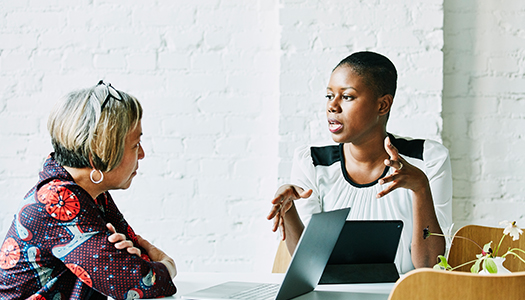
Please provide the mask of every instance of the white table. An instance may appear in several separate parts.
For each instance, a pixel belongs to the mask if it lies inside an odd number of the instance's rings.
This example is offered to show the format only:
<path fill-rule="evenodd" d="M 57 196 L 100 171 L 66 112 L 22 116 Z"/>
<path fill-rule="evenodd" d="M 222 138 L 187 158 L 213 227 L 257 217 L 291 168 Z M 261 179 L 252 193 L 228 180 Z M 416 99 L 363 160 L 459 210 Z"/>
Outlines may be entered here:
<path fill-rule="evenodd" d="M 178 299 L 182 295 L 228 281 L 260 282 L 267 283 L 281 283 L 285 274 L 277 274 L 267 273 L 263 274 L 255 273 L 179 273 L 174 280 L 178 290 L 174 296 L 163 299 Z M 393 288 L 394 283 L 376 283 L 372 284 L 351 284 L 329 285 L 319 285 L 314 291 L 296 298 L 298 300 L 311 300 L 330 299 L 336 300 L 340 299 L 351 300 L 355 299 L 370 300 L 387 300 L 389 294 Z"/>

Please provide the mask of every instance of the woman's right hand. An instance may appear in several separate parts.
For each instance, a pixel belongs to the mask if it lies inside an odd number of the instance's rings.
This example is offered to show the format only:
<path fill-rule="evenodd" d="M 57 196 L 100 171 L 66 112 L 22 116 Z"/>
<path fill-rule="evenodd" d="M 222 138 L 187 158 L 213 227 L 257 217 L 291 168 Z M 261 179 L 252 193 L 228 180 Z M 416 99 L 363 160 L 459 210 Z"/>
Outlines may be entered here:
<path fill-rule="evenodd" d="M 268 220 L 274 219 L 274 222 L 272 230 L 275 232 L 279 228 L 281 229 L 282 239 L 286 240 L 285 224 L 284 220 L 286 212 L 290 210 L 294 204 L 293 201 L 299 199 L 304 198 L 308 198 L 312 195 L 312 190 L 310 189 L 306 191 L 302 188 L 298 186 L 289 184 L 280 186 L 275 195 L 275 198 L 271 201 L 272 205 L 271 211 L 267 217 Z"/>
<path fill-rule="evenodd" d="M 175 277 L 177 273 L 176 266 L 174 260 L 152 244 L 148 241 L 144 239 L 139 235 L 137 235 L 138 246 L 142 247 L 145 251 L 151 261 L 163 263 L 167 268 L 170 274 L 171 278 Z M 117 233 L 114 227 L 111 223 L 105 224 L 112 234 L 108 238 L 109 241 L 114 244 L 116 248 L 121 250 L 126 249 L 130 254 L 134 254 L 140 257 L 141 255 L 141 250 L 133 245 L 132 241 L 126 239 L 126 236 L 123 234 Z"/>
<path fill-rule="evenodd" d="M 131 240 L 127 240 L 127 237 L 123 234 L 116 232 L 115 228 L 111 223 L 107 223 L 106 226 L 108 229 L 112 234 L 108 237 L 108 241 L 114 244 L 115 248 L 119 249 L 120 250 L 126 249 L 128 253 L 136 255 L 140 257 L 141 255 L 141 250 L 133 245 L 133 243 Z"/>

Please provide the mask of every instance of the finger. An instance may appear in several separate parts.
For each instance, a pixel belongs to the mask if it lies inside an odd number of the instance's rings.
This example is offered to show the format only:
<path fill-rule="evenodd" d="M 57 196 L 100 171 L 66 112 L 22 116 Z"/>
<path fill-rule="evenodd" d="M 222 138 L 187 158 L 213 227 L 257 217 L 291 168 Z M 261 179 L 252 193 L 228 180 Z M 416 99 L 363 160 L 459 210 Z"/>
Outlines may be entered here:
<path fill-rule="evenodd" d="M 398 160 L 385 159 L 384 164 L 387 166 L 392 167 L 397 170 L 399 171 L 400 170 L 403 168 L 404 164 L 401 157 L 398 157 Z"/>
<path fill-rule="evenodd" d="M 387 136 L 385 139 L 384 144 L 385 149 L 391 160 L 398 160 L 399 156 L 397 148 L 391 143 L 390 139 L 391 138 Z"/>
<path fill-rule="evenodd" d="M 301 197 L 300 195 L 304 193 L 304 189 L 298 186 L 292 185 L 287 185 L 283 190 L 279 189 L 278 192 L 275 197 L 272 201 L 272 204 L 274 204 L 288 200 L 293 200 L 297 199 Z"/>
<path fill-rule="evenodd" d="M 274 205 L 271 210 L 267 217 L 268 220 L 274 219 L 279 217 L 280 214 L 283 213 L 282 205 Z"/>
<path fill-rule="evenodd" d="M 396 176 L 395 175 L 397 174 L 392 174 L 388 176 L 384 176 L 386 177 L 380 179 L 380 180 L 377 182 L 381 185 L 391 182 L 393 182 L 394 181 Z"/>
<path fill-rule="evenodd" d="M 126 241 L 122 241 L 114 244 L 115 248 L 122 250 L 121 249 L 129 248 L 133 247 L 133 243 L 131 241 L 127 240 Z"/>
<path fill-rule="evenodd" d="M 140 257 L 141 256 L 141 252 L 140 249 L 139 249 L 135 247 L 131 247 L 127 248 L 128 253 L 133 254 L 131 255 L 136 255 Z"/>
<path fill-rule="evenodd" d="M 392 184 L 387 187 L 387 188 L 382 191 L 378 193 L 376 197 L 379 198 L 383 197 L 388 194 L 394 190 L 398 188 L 398 184 L 396 183 L 392 183 Z"/>
<path fill-rule="evenodd" d="M 118 233 L 114 233 L 108 237 L 108 241 L 111 241 L 109 242 L 114 243 L 126 240 L 126 236 L 123 234 Z"/>
<path fill-rule="evenodd" d="M 270 220 L 276 217 L 280 211 L 281 207 L 281 204 L 276 204 L 278 205 L 273 205 L 267 217 L 268 220 Z"/>
<path fill-rule="evenodd" d="M 277 197 L 272 200 L 272 207 L 268 215 L 267 214 L 267 219 L 270 220 L 276 217 L 280 211 L 282 206 L 281 197 L 281 196 Z"/>
<path fill-rule="evenodd" d="M 282 238 L 283 242 L 286 238 L 286 233 L 285 228 L 284 219 L 281 219 L 280 226 Z"/>
<path fill-rule="evenodd" d="M 275 232 L 276 232 L 279 227 L 280 223 L 279 225 L 280 218 L 279 217 L 275 217 L 274 219 L 272 231 Z"/>
<path fill-rule="evenodd" d="M 303 192 L 300 192 L 299 195 L 301 198 L 309 198 L 313 192 L 313 191 L 314 190 L 310 189 L 306 191 L 303 190 Z"/>
<path fill-rule="evenodd" d="M 110 232 L 115 233 L 116 233 L 116 229 L 115 228 L 111 223 L 107 223 L 106 226 Z"/>
<path fill-rule="evenodd" d="M 284 195 L 283 194 L 279 194 L 273 199 L 272 199 L 271 203 L 274 204 L 276 204 L 282 202 L 284 198 Z"/>
<path fill-rule="evenodd" d="M 303 188 L 297 186 L 291 185 L 288 190 L 290 197 L 287 198 L 293 197 L 292 200 L 299 199 L 301 194 L 304 193 L 304 189 L 301 189 Z"/>
<path fill-rule="evenodd" d="M 301 188 L 296 186 L 297 190 L 294 188 L 289 189 L 285 192 L 277 195 L 271 202 L 274 206 L 272 209 L 270 214 L 274 213 L 276 211 L 280 210 L 282 205 L 287 205 L 285 204 L 289 202 L 287 201 L 292 201 L 296 199 L 303 198 L 309 198 L 313 192 L 312 189 L 305 191 Z"/>
<path fill-rule="evenodd" d="M 278 194 L 271 202 L 273 204 L 278 204 L 291 199 L 292 200 L 293 200 L 299 197 L 295 195 L 296 192 L 292 189 L 288 189 L 282 193 Z"/>
<path fill-rule="evenodd" d="M 291 198 L 285 198 L 281 196 L 279 196 L 272 200 L 273 205 L 267 217 L 268 220 L 275 218 L 278 214 L 284 212 L 283 207 L 284 205 L 285 207 L 287 202 L 288 204 L 288 201 L 294 201 L 289 199 Z"/>

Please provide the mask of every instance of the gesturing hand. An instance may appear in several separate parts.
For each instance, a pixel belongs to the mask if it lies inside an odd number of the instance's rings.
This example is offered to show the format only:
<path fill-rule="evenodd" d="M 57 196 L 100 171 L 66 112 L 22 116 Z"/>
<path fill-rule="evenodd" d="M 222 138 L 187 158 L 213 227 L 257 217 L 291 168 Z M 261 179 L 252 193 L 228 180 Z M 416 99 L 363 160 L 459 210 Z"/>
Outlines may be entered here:
<path fill-rule="evenodd" d="M 141 255 L 141 250 L 133 245 L 133 243 L 131 240 L 127 240 L 125 235 L 120 233 L 117 233 L 115 228 L 114 227 L 111 223 L 107 223 L 106 226 L 112 234 L 108 237 L 108 241 L 112 243 L 114 243 L 115 248 L 120 249 L 118 250 L 126 249 L 128 253 L 136 255 L 140 257 Z"/>
<path fill-rule="evenodd" d="M 310 189 L 305 192 L 303 188 L 293 185 L 287 184 L 280 187 L 275 194 L 275 198 L 271 201 L 272 205 L 271 211 L 267 217 L 268 220 L 274 219 L 273 229 L 274 233 L 279 228 L 281 229 L 282 239 L 285 240 L 286 238 L 284 218 L 286 213 L 293 205 L 293 201 L 302 198 L 308 198 L 312 194 L 312 190 Z"/>
<path fill-rule="evenodd" d="M 384 144 L 386 152 L 389 154 L 390 158 L 384 161 L 385 165 L 393 168 L 394 169 L 393 173 L 379 180 L 380 185 L 387 183 L 392 182 L 389 186 L 379 193 L 377 194 L 377 198 L 383 197 L 395 189 L 402 187 L 417 192 L 429 188 L 428 178 L 426 176 L 420 169 L 410 164 L 400 156 L 396 147 L 392 145 L 389 137 L 386 137 Z"/>

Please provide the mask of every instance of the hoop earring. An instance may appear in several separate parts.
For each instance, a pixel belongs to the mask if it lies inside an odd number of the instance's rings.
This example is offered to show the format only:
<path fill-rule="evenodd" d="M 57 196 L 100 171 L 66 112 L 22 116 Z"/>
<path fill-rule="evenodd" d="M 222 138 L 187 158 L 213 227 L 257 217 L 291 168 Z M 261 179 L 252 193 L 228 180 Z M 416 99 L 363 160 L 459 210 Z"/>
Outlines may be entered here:
<path fill-rule="evenodd" d="M 102 171 L 94 169 L 93 169 L 90 174 L 90 178 L 91 180 L 94 184 L 98 184 L 102 182 L 104 178 L 104 176 L 102 172 Z M 93 178 L 93 174 L 96 170 L 97 171 L 100 173 L 101 178 L 97 181 L 96 182 Z"/>

